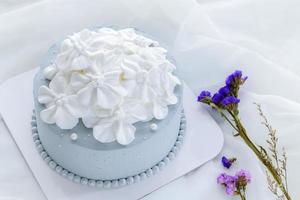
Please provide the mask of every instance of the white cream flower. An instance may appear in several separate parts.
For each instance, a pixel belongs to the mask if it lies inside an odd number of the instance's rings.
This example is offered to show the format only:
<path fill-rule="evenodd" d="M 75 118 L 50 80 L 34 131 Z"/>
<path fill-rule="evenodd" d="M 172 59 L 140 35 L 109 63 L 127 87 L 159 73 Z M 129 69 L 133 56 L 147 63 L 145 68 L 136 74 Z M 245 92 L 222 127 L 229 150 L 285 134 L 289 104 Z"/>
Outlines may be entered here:
<path fill-rule="evenodd" d="M 58 68 L 65 71 L 78 70 L 86 69 L 91 65 L 90 60 L 88 54 L 87 44 L 88 40 L 91 35 L 87 29 L 68 37 L 67 39 L 62 42 L 61 51 L 59 55 L 57 57 L 55 62 Z"/>
<path fill-rule="evenodd" d="M 81 104 L 86 106 L 91 105 L 95 105 L 95 104 L 105 109 L 110 109 L 119 104 L 124 96 L 126 95 L 126 92 L 122 86 L 120 85 L 119 80 L 121 72 L 119 71 L 111 71 L 113 72 L 108 72 L 101 74 L 101 73 L 93 75 L 91 74 L 87 75 L 89 81 L 85 87 L 78 91 L 77 96 L 78 96 L 78 100 Z"/>
<path fill-rule="evenodd" d="M 180 84 L 179 79 L 174 76 L 171 72 L 173 66 L 167 63 L 165 66 L 154 67 L 147 71 L 143 69 L 139 69 L 134 65 L 127 65 L 128 67 L 123 68 L 125 73 L 125 77 L 130 81 L 135 83 L 127 84 L 131 91 L 130 96 L 134 98 L 139 98 L 145 103 L 152 114 L 156 119 L 162 119 L 166 117 L 168 112 L 168 105 L 177 104 L 177 98 L 174 94 L 174 90 L 176 85 Z"/>
<path fill-rule="evenodd" d="M 115 110 L 112 116 L 100 119 L 97 124 L 93 128 L 93 134 L 96 140 L 104 143 L 116 141 L 120 144 L 127 145 L 133 141 L 135 137 L 135 132 L 136 128 L 133 124 L 139 121 L 143 121 L 147 119 L 147 111 L 144 106 L 138 103 L 134 102 L 129 102 L 124 104 Z"/>
<path fill-rule="evenodd" d="M 80 106 L 76 100 L 76 96 L 74 95 L 57 94 L 55 91 L 45 86 L 41 86 L 39 90 L 39 95 L 38 100 L 41 104 L 45 104 L 46 105 L 46 109 L 45 109 L 40 112 L 40 116 L 43 121 L 49 124 L 52 124 L 56 123 L 61 129 L 70 129 L 74 127 L 75 127 L 78 122 L 78 118 L 81 117 L 82 113 L 84 112 L 81 106 Z"/>

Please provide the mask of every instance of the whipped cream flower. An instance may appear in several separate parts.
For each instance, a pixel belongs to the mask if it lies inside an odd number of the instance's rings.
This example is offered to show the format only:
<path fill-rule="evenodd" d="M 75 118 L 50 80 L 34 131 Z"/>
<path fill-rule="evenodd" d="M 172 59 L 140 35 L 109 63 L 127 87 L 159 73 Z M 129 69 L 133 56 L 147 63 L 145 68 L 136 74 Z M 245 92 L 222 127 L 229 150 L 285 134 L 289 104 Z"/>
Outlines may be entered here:
<path fill-rule="evenodd" d="M 54 124 L 55 122 L 59 128 L 63 129 L 70 129 L 76 126 L 78 122 L 78 119 L 82 114 L 84 112 L 82 108 L 78 103 L 76 100 L 76 96 L 74 95 L 59 94 L 57 93 L 53 90 L 45 86 L 41 86 L 39 90 L 39 94 L 38 99 L 39 103 L 44 104 L 46 105 L 46 109 L 45 109 L 40 112 L 40 116 L 43 121 L 49 124 Z"/>
<path fill-rule="evenodd" d="M 105 143 L 116 141 L 120 144 L 125 145 L 130 144 L 134 139 L 136 130 L 134 123 L 141 121 L 147 121 L 152 119 L 153 117 L 160 120 L 165 118 L 168 113 L 168 106 L 177 103 L 177 98 L 174 93 L 175 87 L 181 83 L 173 73 L 175 67 L 167 58 L 165 49 L 159 46 L 159 43 L 141 35 L 138 35 L 134 29 L 130 29 L 114 30 L 110 28 L 101 28 L 95 31 L 85 29 L 68 37 L 63 41 L 59 52 L 56 58 L 51 65 L 45 68 L 43 72 L 45 78 L 50 80 L 49 86 L 41 86 L 38 99 L 40 103 L 45 105 L 46 108 L 40 112 L 41 119 L 46 123 L 52 124 L 56 123 L 61 129 L 72 129 L 82 118 L 83 125 L 88 128 L 92 128 L 94 138 L 100 142 Z"/>
<path fill-rule="evenodd" d="M 92 105 L 97 105 L 105 109 L 111 109 L 120 103 L 122 99 L 126 94 L 126 92 L 122 86 L 120 85 L 119 80 L 121 73 L 120 71 L 112 71 L 110 72 L 101 73 L 95 74 L 91 74 L 79 75 L 74 79 L 73 84 L 79 85 L 80 81 L 82 83 L 87 83 L 85 87 L 78 91 L 77 96 L 78 96 L 78 100 L 81 104 L 85 106 Z M 76 83 L 77 80 L 79 83 Z"/>
<path fill-rule="evenodd" d="M 179 79 L 174 76 L 171 72 L 169 66 L 173 67 L 173 65 L 166 64 L 165 67 L 152 67 L 149 71 L 142 69 L 137 68 L 135 65 L 128 65 L 129 67 L 124 67 L 125 77 L 129 80 L 134 80 L 134 86 L 130 86 L 131 90 L 130 96 L 134 98 L 138 98 L 142 100 L 148 108 L 153 116 L 157 119 L 162 119 L 166 117 L 168 113 L 168 105 L 177 104 L 177 98 L 174 93 L 175 86 L 180 84 Z"/>
<path fill-rule="evenodd" d="M 97 124 L 93 128 L 93 134 L 96 140 L 104 143 L 116 141 L 120 144 L 127 145 L 133 141 L 135 137 L 134 134 L 136 129 L 134 125 L 135 122 L 142 121 L 146 120 L 148 115 L 147 111 L 144 106 L 143 106 L 137 102 L 128 102 L 123 104 L 119 107 L 118 107 L 110 117 L 103 118 L 99 120 Z"/>
<path fill-rule="evenodd" d="M 80 39 L 85 37 L 79 37 L 86 34 L 83 34 L 87 31 L 82 31 L 81 34 L 75 34 L 71 36 L 62 42 L 61 51 L 61 53 L 57 56 L 56 61 L 55 61 L 58 68 L 62 70 L 80 70 L 88 68 L 90 65 L 90 61 L 88 56 L 87 47 L 85 40 L 80 40 Z"/>

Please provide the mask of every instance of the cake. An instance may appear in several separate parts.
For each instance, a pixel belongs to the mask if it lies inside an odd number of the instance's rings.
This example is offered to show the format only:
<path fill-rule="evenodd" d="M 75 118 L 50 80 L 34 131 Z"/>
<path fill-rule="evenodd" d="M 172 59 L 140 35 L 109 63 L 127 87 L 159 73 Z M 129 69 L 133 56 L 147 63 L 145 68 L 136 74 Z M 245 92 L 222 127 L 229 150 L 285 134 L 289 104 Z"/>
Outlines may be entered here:
<path fill-rule="evenodd" d="M 42 63 L 33 83 L 34 109 L 32 120 L 32 126 L 33 138 L 38 151 L 50 168 L 72 181 L 86 185 L 107 188 L 125 186 L 139 181 L 155 174 L 162 169 L 177 153 L 182 143 L 185 126 L 185 120 L 182 103 L 182 85 L 176 74 L 176 68 L 167 55 L 167 50 L 157 42 L 132 28 L 116 29 L 103 27 L 95 29 L 85 29 L 69 36 L 57 44 L 52 46 Z"/>

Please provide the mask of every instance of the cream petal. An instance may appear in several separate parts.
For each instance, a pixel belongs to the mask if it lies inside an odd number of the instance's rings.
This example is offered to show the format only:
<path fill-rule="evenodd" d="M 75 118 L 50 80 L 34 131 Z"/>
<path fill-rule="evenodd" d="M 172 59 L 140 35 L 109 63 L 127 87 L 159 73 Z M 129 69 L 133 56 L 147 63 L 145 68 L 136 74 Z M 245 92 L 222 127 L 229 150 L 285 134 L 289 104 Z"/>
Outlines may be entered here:
<path fill-rule="evenodd" d="M 148 102 L 153 101 L 156 97 L 157 96 L 155 91 L 152 87 L 148 86 L 146 91 L 148 92 L 144 95 L 147 97 L 148 101 Z"/>
<path fill-rule="evenodd" d="M 50 124 L 54 124 L 56 121 L 56 111 L 57 107 L 54 105 L 51 106 L 41 111 L 40 114 L 41 119 L 46 123 Z"/>
<path fill-rule="evenodd" d="M 81 89 L 89 83 L 90 79 L 91 78 L 89 78 L 85 75 L 78 72 L 73 72 L 75 73 L 72 73 L 70 80 L 70 86 L 76 91 L 80 90 Z"/>
<path fill-rule="evenodd" d="M 103 74 L 104 73 L 116 70 L 119 68 L 116 64 L 116 58 L 112 53 L 108 52 L 105 52 L 101 51 L 93 54 L 94 60 L 93 58 L 94 71 L 100 70 Z"/>
<path fill-rule="evenodd" d="M 97 125 L 93 127 L 93 135 L 95 139 L 103 143 L 106 143 L 115 141 L 115 134 L 113 128 L 113 122 L 111 122 L 108 121 L 104 123 L 103 121 L 101 124 L 101 122 Z"/>
<path fill-rule="evenodd" d="M 136 71 L 127 66 L 123 64 L 121 64 L 122 70 L 124 77 L 125 80 L 123 81 L 130 80 L 134 79 L 136 75 Z"/>
<path fill-rule="evenodd" d="M 86 106 L 88 106 L 91 101 L 92 101 L 92 97 L 93 93 L 95 90 L 95 89 L 92 84 L 88 84 L 88 85 L 80 90 L 79 91 L 77 94 L 78 101 L 83 105 Z"/>
<path fill-rule="evenodd" d="M 163 106 L 155 102 L 153 104 L 153 114 L 155 118 L 160 120 L 165 118 L 167 116 L 168 112 L 168 108 L 167 106 Z"/>
<path fill-rule="evenodd" d="M 122 82 L 122 86 L 126 92 L 128 97 L 132 97 L 133 95 L 134 89 L 135 91 L 136 84 L 135 80 L 127 80 Z"/>
<path fill-rule="evenodd" d="M 123 104 L 123 108 L 124 110 L 127 114 L 126 121 L 133 124 L 134 123 L 140 121 L 144 121 L 148 119 L 148 111 L 145 107 L 145 106 L 140 103 L 141 102 L 134 101 L 129 102 L 131 103 Z"/>
<path fill-rule="evenodd" d="M 179 78 L 170 73 L 168 73 L 168 75 L 172 84 L 175 85 L 181 85 L 181 81 L 178 79 Z"/>
<path fill-rule="evenodd" d="M 102 108 L 97 105 L 93 106 L 91 109 L 92 115 L 94 115 L 100 118 L 104 118 L 112 116 L 113 112 L 113 109 L 106 109 Z"/>
<path fill-rule="evenodd" d="M 64 52 L 73 48 L 73 44 L 70 39 L 66 38 L 68 39 L 65 39 L 62 43 L 61 47 L 61 51 Z"/>
<path fill-rule="evenodd" d="M 53 91 L 49 88 L 43 85 L 43 86 L 40 87 L 38 91 L 38 99 L 39 103 L 44 104 L 48 104 L 52 102 L 53 102 L 56 97 L 56 95 L 54 91 Z"/>
<path fill-rule="evenodd" d="M 125 28 L 127 29 L 123 29 L 118 32 L 127 40 L 133 40 L 133 38 L 135 38 L 137 36 L 133 28 Z"/>
<path fill-rule="evenodd" d="M 171 72 L 176 69 L 176 66 L 172 63 L 169 61 L 167 61 L 163 63 L 161 67 L 160 65 L 160 67 L 165 69 L 166 71 Z"/>
<path fill-rule="evenodd" d="M 74 116 L 68 112 L 68 110 L 63 107 L 65 106 L 58 106 L 56 110 L 55 116 L 56 120 L 56 125 L 62 129 L 70 129 L 74 128 L 77 124 L 79 120 Z"/>
<path fill-rule="evenodd" d="M 105 73 L 104 72 L 105 82 L 108 86 L 109 85 L 114 86 L 118 86 L 120 85 L 120 81 L 121 71 L 114 71 Z"/>
<path fill-rule="evenodd" d="M 152 85 L 159 86 L 161 83 L 161 77 L 163 74 L 162 70 L 161 70 L 157 67 L 152 68 L 149 72 L 149 81 L 151 84 Z"/>
<path fill-rule="evenodd" d="M 66 97 L 66 101 L 64 105 L 64 106 L 69 113 L 78 118 L 82 117 L 83 115 L 84 117 L 87 112 L 87 109 L 83 106 L 77 101 L 77 96 L 73 95 L 72 95 L 67 98 Z"/>
<path fill-rule="evenodd" d="M 80 33 L 80 39 L 85 40 L 87 40 L 91 37 L 92 33 L 87 29 L 82 29 L 84 30 L 80 31 L 79 35 Z"/>
<path fill-rule="evenodd" d="M 176 86 L 176 85 L 180 85 L 181 83 L 178 78 L 174 76 L 170 73 L 168 73 L 164 75 L 163 78 L 164 87 L 167 93 L 170 94 L 172 93 L 172 95 L 174 90 Z"/>
<path fill-rule="evenodd" d="M 165 86 L 166 82 L 163 80 L 164 74 L 164 72 L 156 67 L 154 68 L 152 68 L 149 73 L 149 86 L 156 92 L 154 93 L 160 96 L 164 95 L 165 89 L 166 88 Z"/>
<path fill-rule="evenodd" d="M 123 122 L 124 121 L 120 121 L 116 131 L 116 139 L 119 144 L 123 145 L 127 145 L 131 143 L 134 139 L 135 138 L 135 134 L 134 134 L 136 129 L 132 124 L 128 124 Z"/>
<path fill-rule="evenodd" d="M 82 55 L 79 56 L 74 58 L 71 65 L 71 69 L 74 70 L 80 70 L 88 68 L 90 65 L 90 63 L 86 57 Z"/>
<path fill-rule="evenodd" d="M 66 78 L 63 73 L 59 72 L 58 72 L 49 84 L 49 88 L 53 90 L 58 94 L 66 93 L 68 88 L 68 84 Z"/>
<path fill-rule="evenodd" d="M 100 118 L 95 116 L 84 116 L 83 118 L 82 116 L 82 121 L 84 125 L 88 128 L 92 128 L 99 122 Z"/>
<path fill-rule="evenodd" d="M 145 100 L 141 98 L 142 96 L 142 91 L 143 93 L 142 88 L 143 88 L 145 84 L 136 84 L 136 85 L 133 91 L 132 92 L 132 97 L 135 98 L 139 98 L 143 101 Z"/>
<path fill-rule="evenodd" d="M 121 99 L 119 95 L 115 92 L 106 87 L 100 87 L 102 88 L 97 88 L 97 105 L 101 106 L 100 107 L 108 109 L 113 107 L 119 103 Z"/>
<path fill-rule="evenodd" d="M 137 84 L 134 90 L 133 95 L 134 97 L 142 100 L 142 101 L 147 103 L 153 101 L 151 100 L 155 97 L 155 93 L 151 89 L 146 83 L 140 83 L 142 84 Z"/>
<path fill-rule="evenodd" d="M 74 47 L 72 47 L 68 49 L 67 49 L 59 54 L 58 55 L 55 62 L 56 62 L 56 64 L 58 68 L 58 69 L 65 70 L 69 67 L 70 61 L 70 57 L 71 57 L 73 53 L 73 49 L 71 49 Z"/>
<path fill-rule="evenodd" d="M 116 93 L 120 96 L 126 96 L 128 93 L 125 88 L 124 88 L 121 86 L 114 86 L 106 84 L 106 87 L 110 89 Z"/>

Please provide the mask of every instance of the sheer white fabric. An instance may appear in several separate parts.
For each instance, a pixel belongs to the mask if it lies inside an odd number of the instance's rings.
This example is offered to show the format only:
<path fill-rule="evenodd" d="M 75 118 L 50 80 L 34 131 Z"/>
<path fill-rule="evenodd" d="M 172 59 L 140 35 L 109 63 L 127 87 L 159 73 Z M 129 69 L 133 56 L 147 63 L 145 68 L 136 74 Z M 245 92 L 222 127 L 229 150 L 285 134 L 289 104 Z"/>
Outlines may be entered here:
<path fill-rule="evenodd" d="M 241 69 L 249 78 L 242 90 L 241 101 L 241 116 L 251 136 L 257 143 L 265 144 L 266 132 L 259 122 L 259 117 L 252 102 L 261 103 L 265 112 L 273 126 L 278 129 L 278 135 L 280 139 L 280 145 L 285 145 L 288 155 L 289 189 L 294 199 L 300 198 L 300 193 L 296 190 L 300 183 L 300 174 L 299 170 L 300 160 L 299 134 L 300 126 L 300 64 L 299 47 L 300 37 L 299 16 L 300 2 L 295 0 L 254 0 L 250 1 L 226 0 L 198 0 L 198 2 L 191 0 L 182 1 L 178 0 L 166 1 L 154 0 L 150 1 L 142 0 L 113 1 L 99 0 L 88 1 L 80 0 L 54 0 L 34 1 L 26 0 L 23 4 L 19 4 L 15 1 L 0 3 L 0 67 L 0 83 L 12 76 L 38 66 L 40 62 L 50 45 L 72 32 L 96 25 L 115 25 L 123 27 L 132 26 L 161 40 L 176 60 L 179 70 L 179 74 L 188 84 L 196 94 L 202 89 L 216 89 L 222 85 L 226 75 L 237 69 Z M 3 123 L 1 122 L 0 156 L 2 165 L 0 172 L 0 198 L 31 199 L 45 199 L 41 191 L 17 149 Z M 144 199 L 150 200 L 159 199 L 210 199 L 215 200 L 222 199 L 230 199 L 216 183 L 216 176 L 223 171 L 218 157 L 197 170 L 153 193 Z M 241 168 L 249 170 L 253 176 L 253 181 L 248 188 L 248 200 L 265 199 L 274 199 L 268 190 L 263 172 L 254 156 L 238 138 L 232 137 L 232 130 L 219 117 L 215 116 L 223 130 L 226 139 L 224 148 L 220 155 L 236 156 L 239 160 L 231 172 Z"/>

